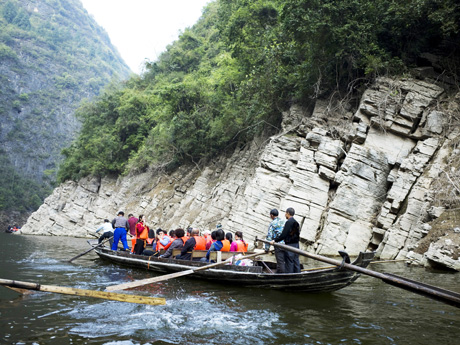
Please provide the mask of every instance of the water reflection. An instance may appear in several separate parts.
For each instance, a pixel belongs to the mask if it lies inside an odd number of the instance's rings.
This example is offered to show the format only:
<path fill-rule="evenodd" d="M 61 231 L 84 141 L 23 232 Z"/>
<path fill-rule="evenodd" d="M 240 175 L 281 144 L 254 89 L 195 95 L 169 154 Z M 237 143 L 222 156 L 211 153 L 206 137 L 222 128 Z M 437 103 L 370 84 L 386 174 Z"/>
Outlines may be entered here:
<path fill-rule="evenodd" d="M 39 292 L 25 297 L 2 287 L 0 297 L 0 344 L 115 344 L 119 345 L 158 344 L 370 344 L 458 344 L 460 310 L 386 284 L 374 278 L 363 276 L 351 286 L 332 294 L 313 295 L 224 286 L 187 278 L 164 281 L 157 284 L 137 288 L 128 293 L 166 297 L 167 304 L 163 306 L 142 305 Z M 2 255 L 0 271 L 3 278 L 40 282 L 44 284 L 78 287 L 86 289 L 103 290 L 106 286 L 147 277 L 145 271 L 120 267 L 101 261 L 92 253 L 69 264 L 68 260 L 88 248 L 85 240 L 0 235 L 0 244 Z M 401 264 L 371 268 L 401 275 L 428 283 L 449 288 L 458 287 L 459 275 L 441 274 L 415 268 L 409 268 Z"/>

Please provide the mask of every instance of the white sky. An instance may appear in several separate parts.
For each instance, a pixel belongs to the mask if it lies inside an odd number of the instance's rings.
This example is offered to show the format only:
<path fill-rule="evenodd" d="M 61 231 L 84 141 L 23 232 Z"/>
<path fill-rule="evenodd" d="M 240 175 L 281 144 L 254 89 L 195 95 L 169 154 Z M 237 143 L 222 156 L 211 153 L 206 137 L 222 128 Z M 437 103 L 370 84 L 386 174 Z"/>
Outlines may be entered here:
<path fill-rule="evenodd" d="M 85 9 L 94 17 L 98 24 L 104 28 L 109 35 L 111 41 L 133 72 L 141 73 L 143 62 L 147 60 L 154 61 L 165 50 L 167 45 L 176 40 L 180 32 L 186 28 L 194 25 L 200 17 L 204 6 L 213 0 L 81 0 Z"/>

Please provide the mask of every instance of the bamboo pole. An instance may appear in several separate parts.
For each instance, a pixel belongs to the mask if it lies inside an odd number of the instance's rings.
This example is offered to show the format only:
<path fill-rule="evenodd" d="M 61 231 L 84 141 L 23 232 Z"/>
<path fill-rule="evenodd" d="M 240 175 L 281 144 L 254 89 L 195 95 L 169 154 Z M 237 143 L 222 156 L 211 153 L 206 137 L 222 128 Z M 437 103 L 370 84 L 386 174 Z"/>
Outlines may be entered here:
<path fill-rule="evenodd" d="M 43 285 L 36 283 L 3 279 L 0 279 L 0 285 L 12 288 L 19 292 L 17 289 L 35 290 L 37 291 L 58 293 L 78 296 L 89 297 L 125 302 L 132 303 L 152 305 L 165 305 L 166 303 L 165 298 L 158 298 L 127 294 L 124 294 L 102 291 L 82 289 L 67 287 L 48 285 Z"/>

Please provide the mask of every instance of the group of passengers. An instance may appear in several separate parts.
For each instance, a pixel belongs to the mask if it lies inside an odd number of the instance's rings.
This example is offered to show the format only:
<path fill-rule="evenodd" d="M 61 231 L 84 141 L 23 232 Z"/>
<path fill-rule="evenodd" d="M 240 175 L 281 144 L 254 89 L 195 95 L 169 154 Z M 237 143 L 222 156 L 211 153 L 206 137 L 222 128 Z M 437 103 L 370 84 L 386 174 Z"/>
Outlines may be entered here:
<path fill-rule="evenodd" d="M 205 230 L 201 235 L 199 229 L 193 228 L 184 229 L 180 228 L 167 232 L 160 228 L 155 231 L 146 224 L 145 216 L 141 215 L 137 218 L 130 213 L 127 220 L 124 216 L 124 212 L 120 211 L 111 223 L 107 218 L 95 232 L 103 230 L 103 234 L 99 238 L 99 245 L 104 239 L 110 241 L 110 246 L 112 250 L 118 250 L 118 244 L 120 240 L 123 245 L 123 250 L 139 255 L 156 256 L 162 258 L 172 258 L 174 249 L 181 249 L 180 254 L 175 256 L 176 259 L 188 260 L 192 259 L 192 250 L 207 250 L 206 257 L 200 260 L 209 261 L 211 251 L 236 252 L 247 252 L 248 248 L 248 243 L 244 241 L 242 232 L 238 230 L 235 234 L 235 240 L 233 240 L 233 234 L 229 232 L 225 233 L 219 223 L 216 231 Z M 127 239 L 128 233 L 132 238 L 132 245 L 130 250 Z"/>
<path fill-rule="evenodd" d="M 172 230 L 168 233 L 160 228 L 155 231 L 149 228 L 145 222 L 145 218 L 143 214 L 136 218 L 130 213 L 127 220 L 121 210 L 110 224 L 108 218 L 96 231 L 105 230 L 99 240 L 99 244 L 105 239 L 110 241 L 111 249 L 118 250 L 119 240 L 123 245 L 123 250 L 129 250 L 127 239 L 128 230 L 132 238 L 132 246 L 131 253 L 139 255 L 157 256 L 161 258 L 172 258 L 174 249 L 181 249 L 181 253 L 174 258 L 188 260 L 192 259 L 192 250 L 207 250 L 206 257 L 202 260 L 209 261 L 211 251 L 247 252 L 249 246 L 243 239 L 242 231 L 235 232 L 235 241 L 231 232 L 225 234 L 220 224 L 217 225 L 217 230 L 211 232 L 207 230 L 201 235 L 198 229 L 187 228 L 187 233 L 181 228 Z M 275 255 L 277 263 L 277 273 L 300 273 L 300 267 L 299 256 L 295 251 L 299 249 L 300 229 L 299 223 L 294 219 L 295 210 L 290 206 L 285 213 L 285 220 L 280 219 L 278 209 L 271 209 L 270 214 L 271 221 L 268 230 L 267 238 L 270 242 L 266 244 L 266 253 L 270 246 L 276 243 L 291 247 L 293 249 L 286 250 L 279 246 L 275 246 Z"/>

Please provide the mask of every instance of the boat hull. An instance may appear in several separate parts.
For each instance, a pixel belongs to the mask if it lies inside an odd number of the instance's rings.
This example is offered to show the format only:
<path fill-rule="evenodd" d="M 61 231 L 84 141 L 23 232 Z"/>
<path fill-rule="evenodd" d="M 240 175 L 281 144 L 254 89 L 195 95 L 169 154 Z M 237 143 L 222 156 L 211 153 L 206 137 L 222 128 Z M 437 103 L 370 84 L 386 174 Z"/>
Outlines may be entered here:
<path fill-rule="evenodd" d="M 224 265 L 214 268 L 198 271 L 188 277 L 207 280 L 219 283 L 237 285 L 247 287 L 267 288 L 272 289 L 313 293 L 330 292 L 341 289 L 351 284 L 359 277 L 359 273 L 338 267 L 334 268 L 314 270 L 293 274 L 276 274 L 265 272 L 263 266 L 258 266 L 257 261 L 255 266 L 246 266 Z M 103 259 L 115 263 L 127 266 L 135 267 L 161 273 L 172 273 L 200 267 L 209 264 L 195 261 L 168 259 L 129 254 L 128 252 L 114 251 L 104 248 L 98 248 L 94 251 Z M 367 252 L 360 254 L 353 264 L 362 267 L 367 267 L 375 253 Z"/>

